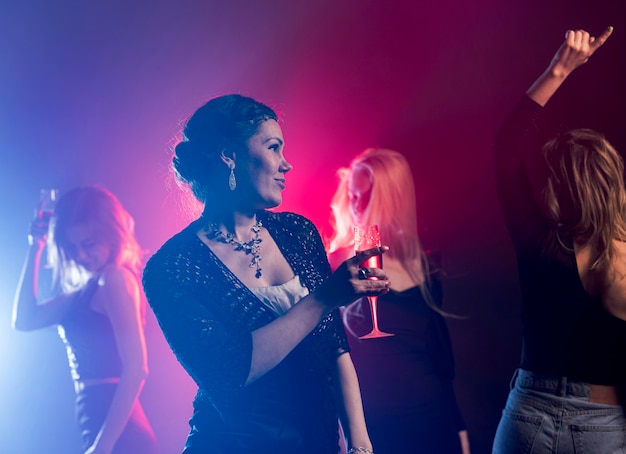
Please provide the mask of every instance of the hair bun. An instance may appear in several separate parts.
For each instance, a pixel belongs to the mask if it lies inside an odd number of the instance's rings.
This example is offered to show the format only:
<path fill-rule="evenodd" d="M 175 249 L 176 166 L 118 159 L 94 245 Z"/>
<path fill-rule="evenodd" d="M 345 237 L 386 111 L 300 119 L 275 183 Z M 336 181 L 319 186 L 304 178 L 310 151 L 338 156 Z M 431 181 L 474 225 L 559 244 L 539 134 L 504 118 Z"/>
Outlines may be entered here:
<path fill-rule="evenodd" d="M 183 140 L 176 145 L 174 151 L 174 155 L 172 163 L 177 174 L 185 181 L 189 183 L 193 181 L 197 175 L 197 170 L 201 168 L 199 152 L 198 154 L 193 144 L 187 140 Z"/>

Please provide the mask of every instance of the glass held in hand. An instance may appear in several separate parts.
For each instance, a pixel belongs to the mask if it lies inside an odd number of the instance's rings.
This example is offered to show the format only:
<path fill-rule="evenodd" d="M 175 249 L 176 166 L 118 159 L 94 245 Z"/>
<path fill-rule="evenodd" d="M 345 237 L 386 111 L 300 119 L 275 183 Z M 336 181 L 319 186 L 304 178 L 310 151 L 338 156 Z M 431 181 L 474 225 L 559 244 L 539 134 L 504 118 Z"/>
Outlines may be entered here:
<path fill-rule="evenodd" d="M 48 223 L 54 211 L 54 209 L 58 196 L 58 189 L 40 189 L 40 198 L 38 208 L 36 214 L 36 218 Z"/>
<path fill-rule="evenodd" d="M 377 225 L 356 226 L 354 232 L 355 252 L 357 253 L 372 248 L 381 246 L 379 230 Z M 370 307 L 372 322 L 372 331 L 359 338 L 361 339 L 368 339 L 394 336 L 394 334 L 381 331 L 378 326 L 377 300 L 376 296 L 367 297 Z M 368 260 L 358 265 L 362 268 L 382 268 L 382 255 L 371 256 Z M 377 280 L 379 278 L 373 277 L 367 279 Z"/>
<path fill-rule="evenodd" d="M 56 203 L 58 195 L 58 189 L 40 189 L 40 195 L 39 202 L 35 211 L 33 220 L 30 226 L 29 236 L 41 238 L 47 236 L 50 220 L 54 212 L 54 207 Z"/>

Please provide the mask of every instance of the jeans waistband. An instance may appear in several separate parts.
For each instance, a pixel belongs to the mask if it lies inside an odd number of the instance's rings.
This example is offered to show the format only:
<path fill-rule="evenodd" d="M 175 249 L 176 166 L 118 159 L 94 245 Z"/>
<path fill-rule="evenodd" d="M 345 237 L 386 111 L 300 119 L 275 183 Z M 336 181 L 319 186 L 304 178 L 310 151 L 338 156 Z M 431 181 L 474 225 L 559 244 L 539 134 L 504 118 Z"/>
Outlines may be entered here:
<path fill-rule="evenodd" d="M 511 384 L 524 389 L 530 389 L 552 394 L 561 397 L 573 397 L 584 398 L 590 402 L 613 405 L 624 405 L 626 393 L 624 388 L 607 385 L 598 385 L 571 379 L 567 377 L 552 376 L 521 369 L 517 369 L 514 375 Z"/>
<path fill-rule="evenodd" d="M 513 382 L 519 387 L 533 389 L 563 397 L 569 396 L 584 397 L 589 397 L 590 387 L 589 383 L 576 380 L 566 377 L 553 376 L 530 371 L 523 369 L 517 369 Z"/>

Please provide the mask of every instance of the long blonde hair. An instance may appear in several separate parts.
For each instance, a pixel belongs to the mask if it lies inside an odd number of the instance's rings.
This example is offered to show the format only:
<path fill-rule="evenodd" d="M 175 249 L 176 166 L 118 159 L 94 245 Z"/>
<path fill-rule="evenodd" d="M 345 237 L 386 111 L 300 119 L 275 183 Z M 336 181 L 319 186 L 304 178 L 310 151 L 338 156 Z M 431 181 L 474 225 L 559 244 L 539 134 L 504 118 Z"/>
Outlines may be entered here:
<path fill-rule="evenodd" d="M 329 252 L 353 246 L 353 237 L 354 221 L 350 211 L 349 184 L 351 177 L 357 170 L 364 169 L 371 175 L 372 187 L 370 199 L 361 219 L 363 224 L 378 224 L 383 242 L 391 248 L 385 255 L 395 258 L 411 273 L 417 273 L 416 280 L 421 281 L 421 266 L 415 267 L 416 261 L 421 264 L 423 252 L 418 235 L 414 183 L 409 164 L 401 153 L 388 149 L 370 148 L 356 156 L 347 168 L 338 169 L 339 183 L 331 202 L 333 233 L 329 241 Z"/>
<path fill-rule="evenodd" d="M 134 235 L 134 219 L 113 193 L 102 187 L 95 185 L 73 188 L 61 197 L 54 208 L 54 213 L 51 220 L 48 244 L 48 257 L 62 290 L 68 292 L 75 290 L 85 283 L 87 273 L 71 259 L 67 252 L 68 244 L 68 231 L 73 225 L 84 224 L 92 226 L 96 235 L 111 246 L 111 261 L 119 265 L 128 267 L 139 277 L 141 270 L 143 252 Z"/>
<path fill-rule="evenodd" d="M 548 218 L 561 230 L 572 236 L 576 240 L 591 247 L 594 252 L 591 270 L 604 270 L 609 268 L 616 253 L 613 240 L 626 241 L 626 192 L 624 186 L 624 164 L 620 155 L 601 133 L 588 129 L 575 129 L 560 135 L 547 143 L 544 147 L 544 153 L 549 173 L 545 191 L 545 201 Z"/>
<path fill-rule="evenodd" d="M 463 318 L 443 311 L 434 300 L 430 289 L 431 285 L 429 264 L 418 235 L 414 180 L 407 159 L 400 153 L 391 149 L 369 148 L 355 157 L 347 168 L 340 168 L 337 172 L 339 179 L 338 187 L 331 201 L 332 216 L 330 222 L 334 230 L 327 247 L 329 253 L 342 249 L 354 247 L 354 221 L 350 208 L 349 183 L 353 174 L 364 169 L 370 174 L 372 185 L 369 202 L 360 220 L 362 224 L 378 224 L 382 242 L 390 248 L 386 255 L 398 260 L 414 281 L 421 283 L 420 289 L 427 305 L 440 314 L 456 318 Z M 344 323 L 348 314 L 357 305 L 353 304 L 344 311 Z"/>

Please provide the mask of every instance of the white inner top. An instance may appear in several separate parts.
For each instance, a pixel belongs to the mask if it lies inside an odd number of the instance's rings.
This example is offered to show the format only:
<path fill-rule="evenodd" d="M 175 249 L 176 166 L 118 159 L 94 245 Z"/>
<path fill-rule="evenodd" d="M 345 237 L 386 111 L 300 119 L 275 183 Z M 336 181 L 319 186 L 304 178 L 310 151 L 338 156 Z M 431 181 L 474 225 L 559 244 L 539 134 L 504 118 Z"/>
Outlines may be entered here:
<path fill-rule="evenodd" d="M 298 275 L 295 275 L 293 278 L 283 284 L 267 287 L 258 287 L 250 288 L 250 291 L 256 296 L 277 315 L 282 315 L 286 312 L 301 299 L 309 294 L 308 289 L 302 284 Z"/>

